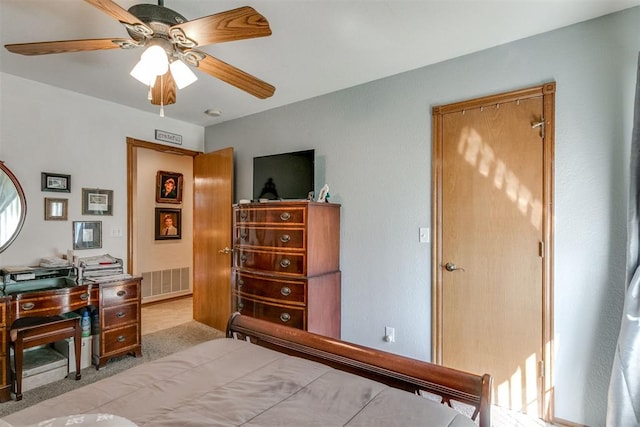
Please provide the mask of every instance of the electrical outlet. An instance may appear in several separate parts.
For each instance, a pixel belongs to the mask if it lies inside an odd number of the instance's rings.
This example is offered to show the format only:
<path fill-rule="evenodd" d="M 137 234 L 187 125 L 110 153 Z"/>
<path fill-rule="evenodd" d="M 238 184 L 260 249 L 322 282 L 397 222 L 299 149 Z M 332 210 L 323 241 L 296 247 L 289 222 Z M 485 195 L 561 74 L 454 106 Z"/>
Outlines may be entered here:
<path fill-rule="evenodd" d="M 392 327 L 386 326 L 385 329 L 385 333 L 384 340 L 387 342 L 395 342 L 395 329 Z"/>

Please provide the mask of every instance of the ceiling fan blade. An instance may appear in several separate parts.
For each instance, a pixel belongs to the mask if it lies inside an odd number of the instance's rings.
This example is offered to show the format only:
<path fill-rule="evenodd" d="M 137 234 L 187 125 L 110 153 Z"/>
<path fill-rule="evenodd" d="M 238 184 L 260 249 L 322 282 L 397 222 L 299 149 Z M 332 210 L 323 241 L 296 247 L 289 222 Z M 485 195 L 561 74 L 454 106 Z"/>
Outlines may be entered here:
<path fill-rule="evenodd" d="M 118 43 L 123 43 L 132 42 L 128 39 L 113 38 L 111 39 L 91 39 L 77 40 L 55 41 L 14 44 L 8 44 L 4 47 L 11 52 L 24 55 L 39 55 L 61 53 L 113 49 L 121 47 Z"/>
<path fill-rule="evenodd" d="M 260 37 L 268 36 L 272 34 L 269 24 L 266 18 L 254 10 L 252 7 L 247 6 L 193 20 L 183 23 L 175 25 L 170 28 L 170 33 L 174 40 L 180 44 L 181 37 L 190 40 L 199 46 L 210 44 Z M 194 47 L 194 45 L 185 45 L 185 47 Z"/>
<path fill-rule="evenodd" d="M 141 34 L 149 36 L 153 34 L 153 30 L 140 20 L 134 15 L 111 0 L 84 0 L 88 3 L 120 22 L 128 26 L 133 30 Z"/>
<path fill-rule="evenodd" d="M 176 84 L 170 70 L 162 76 L 158 76 L 152 89 L 152 96 L 151 103 L 154 105 L 168 105 L 176 103 Z"/>
<path fill-rule="evenodd" d="M 198 62 L 198 69 L 208 74 L 249 93 L 261 99 L 265 99 L 271 97 L 275 91 L 275 87 L 237 68 L 207 54 L 198 50 L 197 52 L 205 57 Z"/>

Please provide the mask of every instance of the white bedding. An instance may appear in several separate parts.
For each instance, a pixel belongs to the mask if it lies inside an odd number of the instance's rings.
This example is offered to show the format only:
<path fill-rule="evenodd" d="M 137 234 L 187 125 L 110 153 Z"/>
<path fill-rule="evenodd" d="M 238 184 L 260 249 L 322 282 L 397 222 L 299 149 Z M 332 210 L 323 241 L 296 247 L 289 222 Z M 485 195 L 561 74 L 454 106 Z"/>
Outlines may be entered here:
<path fill-rule="evenodd" d="M 245 342 L 225 338 L 209 341 L 149 363 L 137 366 L 121 373 L 40 403 L 5 417 L 3 421 L 13 426 L 26 426 L 47 419 L 75 414 L 113 414 L 131 421 L 139 426 L 287 426 L 291 425 L 340 426 L 475 426 L 474 422 L 450 408 L 404 391 L 397 390 L 376 382 L 339 371 L 318 363 L 286 355 Z"/>

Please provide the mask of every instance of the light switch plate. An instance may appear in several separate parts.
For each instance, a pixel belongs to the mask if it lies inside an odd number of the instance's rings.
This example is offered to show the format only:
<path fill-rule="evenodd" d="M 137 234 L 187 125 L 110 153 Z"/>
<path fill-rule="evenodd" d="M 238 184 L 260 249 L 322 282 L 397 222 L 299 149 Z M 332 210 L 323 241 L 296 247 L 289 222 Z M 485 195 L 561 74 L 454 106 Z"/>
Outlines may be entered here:
<path fill-rule="evenodd" d="M 429 243 L 429 228 L 427 227 L 420 227 L 419 230 L 419 242 L 422 243 Z"/>

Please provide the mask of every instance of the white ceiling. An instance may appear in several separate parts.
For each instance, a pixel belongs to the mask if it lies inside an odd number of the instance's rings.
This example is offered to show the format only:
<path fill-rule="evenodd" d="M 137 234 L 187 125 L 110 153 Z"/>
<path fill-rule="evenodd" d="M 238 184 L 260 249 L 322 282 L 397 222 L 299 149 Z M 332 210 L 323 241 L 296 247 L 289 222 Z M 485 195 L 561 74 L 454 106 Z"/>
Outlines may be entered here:
<path fill-rule="evenodd" d="M 272 98 L 261 100 L 197 70 L 198 82 L 178 92 L 176 104 L 165 107 L 165 116 L 203 126 L 207 126 L 339 90 L 523 38 L 627 8 L 640 5 L 640 0 L 330 0 L 249 0 L 243 1 L 165 0 L 164 5 L 191 20 L 242 6 L 252 6 L 269 21 L 273 34 L 268 37 L 205 46 L 200 49 L 275 86 L 277 90 Z M 147 89 L 128 74 L 139 58 L 141 50 L 113 50 L 32 56 L 14 55 L 2 47 L 0 55 L 0 71 L 81 93 L 138 109 L 156 113 L 160 110 L 146 99 Z M 124 27 L 113 18 L 81 0 L 0 0 L 0 44 L 60 40 L 117 37 L 129 37 Z M 154 1 L 132 0 L 115 0 L 123 9 L 142 2 L 158 4 Z M 217 119 L 202 113 L 208 108 L 220 109 L 223 115 Z"/>

